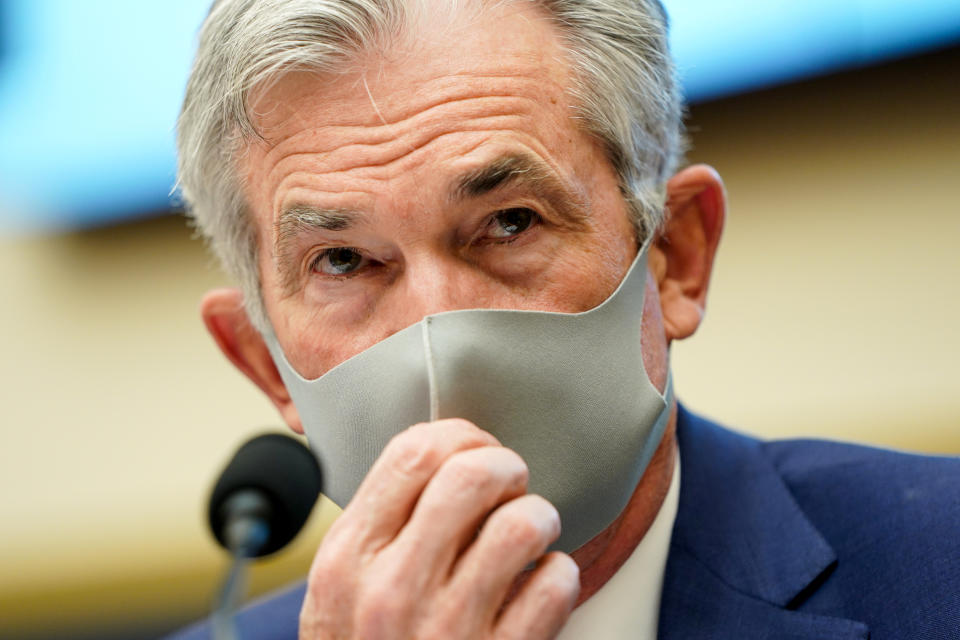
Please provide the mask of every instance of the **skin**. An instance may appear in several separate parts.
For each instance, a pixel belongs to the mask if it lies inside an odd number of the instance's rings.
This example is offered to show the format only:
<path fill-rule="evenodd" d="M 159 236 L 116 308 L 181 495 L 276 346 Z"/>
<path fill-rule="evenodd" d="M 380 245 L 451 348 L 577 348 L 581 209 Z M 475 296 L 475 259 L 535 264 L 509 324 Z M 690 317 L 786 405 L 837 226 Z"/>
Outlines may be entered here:
<path fill-rule="evenodd" d="M 291 365 L 310 379 L 429 314 L 462 308 L 505 308 L 576 312 L 593 308 L 613 291 L 637 253 L 637 244 L 614 172 L 599 143 L 576 126 L 568 92 L 570 73 L 556 35 L 534 8 L 504 5 L 467 20 L 457 16 L 427 16 L 387 52 L 360 58 L 337 78 L 291 73 L 253 99 L 263 140 L 249 146 L 241 164 L 247 196 L 258 232 L 263 293 L 269 318 Z M 392 440 L 324 540 L 311 568 L 301 621 L 301 638 L 546 638 L 555 636 L 574 606 L 597 591 L 622 564 L 646 533 L 669 487 L 676 453 L 674 406 L 667 432 L 624 512 L 612 525 L 570 556 L 543 552 L 559 533 L 559 517 L 550 503 L 526 492 L 527 470 L 522 459 L 476 425 L 457 419 L 414 426 Z M 670 221 L 650 249 L 642 335 L 644 363 L 654 385 L 664 390 L 671 341 L 691 335 L 699 325 L 725 210 L 722 182 L 711 168 L 696 165 L 681 172 L 668 183 Z M 220 289 L 208 293 L 201 306 L 205 323 L 227 357 L 269 395 L 292 430 L 303 432 L 300 419 L 259 334 L 249 326 L 238 289 Z M 463 178 L 501 158 L 519 156 L 533 162 L 549 184 L 518 180 L 478 195 L 451 196 Z M 298 207 L 352 212 L 350 227 L 334 230 L 278 225 L 284 212 Z"/>

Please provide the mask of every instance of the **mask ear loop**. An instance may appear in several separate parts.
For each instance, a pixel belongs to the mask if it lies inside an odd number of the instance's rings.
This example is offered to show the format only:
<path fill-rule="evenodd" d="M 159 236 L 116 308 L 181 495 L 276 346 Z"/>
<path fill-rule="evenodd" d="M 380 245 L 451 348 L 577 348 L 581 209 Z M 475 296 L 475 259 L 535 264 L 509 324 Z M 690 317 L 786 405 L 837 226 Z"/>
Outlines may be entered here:
<path fill-rule="evenodd" d="M 429 414 L 431 422 L 438 420 L 439 411 L 437 406 L 439 405 L 434 362 L 429 327 L 433 319 L 427 316 L 421 324 L 422 341 L 424 348 L 424 354 L 427 372 L 429 392 Z"/>
<path fill-rule="evenodd" d="M 645 465 L 649 463 L 649 459 L 661 442 L 671 415 L 674 397 L 672 379 L 672 372 L 668 369 L 667 376 L 663 393 L 659 392 L 651 381 L 651 385 L 661 398 L 664 403 L 664 407 L 657 419 L 651 431 L 651 437 L 648 443 L 649 452 L 645 451 L 643 457 L 647 458 Z"/>
<path fill-rule="evenodd" d="M 659 395 L 664 401 L 668 410 L 673 400 L 672 370 L 668 367 L 666 380 L 664 390 L 662 393 L 657 390 Z M 655 385 L 654 388 L 656 390 Z"/>

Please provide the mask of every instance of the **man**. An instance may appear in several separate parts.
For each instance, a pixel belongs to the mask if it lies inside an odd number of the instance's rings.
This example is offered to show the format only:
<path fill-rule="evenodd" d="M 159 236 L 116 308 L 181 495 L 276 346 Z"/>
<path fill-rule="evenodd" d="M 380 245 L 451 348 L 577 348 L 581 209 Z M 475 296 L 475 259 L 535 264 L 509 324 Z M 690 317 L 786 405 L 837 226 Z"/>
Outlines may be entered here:
<path fill-rule="evenodd" d="M 725 637 L 836 638 L 955 637 L 960 588 L 960 464 L 824 443 L 757 443 L 690 415 L 672 401 L 668 346 L 697 330 L 725 214 L 723 183 L 708 166 L 676 170 L 682 147 L 681 107 L 666 44 L 665 15 L 653 0 L 313 0 L 216 2 L 206 22 L 180 123 L 181 182 L 197 223 L 241 288 L 210 291 L 201 308 L 206 325 L 228 358 L 268 394 L 292 430 L 306 433 L 332 471 L 332 495 L 346 507 L 319 549 L 305 585 L 254 608 L 240 619 L 248 638 L 378 638 Z"/>

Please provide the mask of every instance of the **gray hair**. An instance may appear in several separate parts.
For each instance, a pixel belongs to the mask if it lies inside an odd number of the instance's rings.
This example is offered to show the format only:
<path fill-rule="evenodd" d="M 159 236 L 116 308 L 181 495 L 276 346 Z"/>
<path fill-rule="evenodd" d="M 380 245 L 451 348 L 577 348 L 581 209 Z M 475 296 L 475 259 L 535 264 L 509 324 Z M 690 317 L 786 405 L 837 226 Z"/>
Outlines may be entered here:
<path fill-rule="evenodd" d="M 257 233 L 237 175 L 238 161 L 245 144 L 259 137 L 247 103 L 251 92 L 266 87 L 294 68 L 334 74 L 359 53 L 389 46 L 390 39 L 403 32 L 411 0 L 215 0 L 201 30 L 198 49 L 178 123 L 178 181 L 190 216 L 229 275 L 236 279 L 243 290 L 251 323 L 262 331 L 268 327 L 260 283 Z M 665 185 L 680 161 L 684 150 L 683 107 L 667 42 L 667 17 L 659 0 L 513 0 L 533 3 L 543 8 L 552 19 L 566 47 L 575 79 L 569 93 L 582 128 L 601 141 L 619 178 L 620 188 L 640 239 L 660 228 L 665 218 Z M 442 0 L 448 8 L 455 0 Z"/>

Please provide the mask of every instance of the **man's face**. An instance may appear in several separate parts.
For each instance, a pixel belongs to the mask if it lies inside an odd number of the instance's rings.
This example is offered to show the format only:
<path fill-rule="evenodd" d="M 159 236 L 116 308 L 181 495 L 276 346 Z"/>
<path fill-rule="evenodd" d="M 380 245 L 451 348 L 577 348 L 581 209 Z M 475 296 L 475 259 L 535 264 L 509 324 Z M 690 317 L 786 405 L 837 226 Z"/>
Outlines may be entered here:
<path fill-rule="evenodd" d="M 257 224 L 263 292 L 268 315 L 291 365 L 310 379 L 429 314 L 463 308 L 504 308 L 576 312 L 594 307 L 614 290 L 637 252 L 636 240 L 614 172 L 599 143 L 576 127 L 567 90 L 572 85 L 564 52 L 551 28 L 532 8 L 507 6 L 468 20 L 425 18 L 390 53 L 358 59 L 351 72 L 331 79 L 303 73 L 289 74 L 253 103 L 265 141 L 249 147 L 243 166 L 247 197 Z"/>

